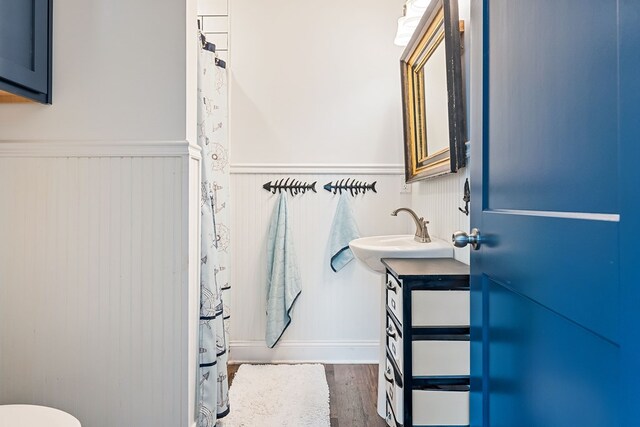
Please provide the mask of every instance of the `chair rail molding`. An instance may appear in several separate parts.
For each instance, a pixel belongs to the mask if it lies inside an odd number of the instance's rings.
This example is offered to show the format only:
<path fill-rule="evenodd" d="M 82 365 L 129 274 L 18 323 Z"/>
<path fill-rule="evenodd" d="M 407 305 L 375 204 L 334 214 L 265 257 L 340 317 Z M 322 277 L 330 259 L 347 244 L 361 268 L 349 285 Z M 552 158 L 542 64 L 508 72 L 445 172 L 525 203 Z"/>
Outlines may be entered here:
<path fill-rule="evenodd" d="M 404 169 L 402 164 L 350 164 L 334 163 L 330 164 L 322 163 L 315 164 L 309 163 L 232 163 L 230 167 L 231 174 L 339 174 L 362 175 L 404 175 Z"/>
<path fill-rule="evenodd" d="M 0 157 L 136 157 L 171 157 L 188 155 L 192 157 L 200 158 L 200 147 L 185 140 L 170 140 L 160 141 L 150 140 L 128 141 L 123 140 L 109 141 L 94 140 L 88 141 L 81 141 L 77 140 L 67 141 L 17 140 L 0 141 Z"/>

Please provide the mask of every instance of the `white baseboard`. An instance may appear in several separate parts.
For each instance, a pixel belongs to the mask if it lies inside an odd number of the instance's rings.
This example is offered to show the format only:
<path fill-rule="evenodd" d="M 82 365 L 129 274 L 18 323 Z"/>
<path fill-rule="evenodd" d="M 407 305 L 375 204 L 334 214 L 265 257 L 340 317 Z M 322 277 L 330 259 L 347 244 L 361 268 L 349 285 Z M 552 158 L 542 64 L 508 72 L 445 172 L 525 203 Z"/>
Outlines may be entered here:
<path fill-rule="evenodd" d="M 341 341 L 283 341 L 279 343 L 272 349 L 267 347 L 264 341 L 230 341 L 230 363 L 319 363 L 342 364 L 365 364 L 378 363 L 379 355 L 379 341 L 357 341 L 353 342 Z"/>

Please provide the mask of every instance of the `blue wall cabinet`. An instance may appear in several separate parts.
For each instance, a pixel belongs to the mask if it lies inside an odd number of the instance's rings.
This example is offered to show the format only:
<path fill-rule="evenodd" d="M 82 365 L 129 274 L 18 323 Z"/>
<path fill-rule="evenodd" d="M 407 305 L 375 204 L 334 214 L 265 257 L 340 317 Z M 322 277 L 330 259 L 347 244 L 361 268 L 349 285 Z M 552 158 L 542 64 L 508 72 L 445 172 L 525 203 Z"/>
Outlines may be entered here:
<path fill-rule="evenodd" d="M 50 104 L 52 99 L 51 93 L 52 63 L 52 0 L 0 0 L 0 91 L 4 92 L 3 99 L 10 98 L 6 94 L 12 94 L 39 102 Z"/>
<path fill-rule="evenodd" d="M 482 40 L 482 48 L 473 53 L 472 112 L 472 227 L 480 229 L 480 246 L 471 252 L 471 425 L 484 427 L 505 426 L 546 427 L 554 426 L 607 427 L 639 425 L 640 355 L 640 286 L 636 235 L 640 225 L 638 148 L 640 91 L 640 37 L 636 28 L 640 18 L 640 2 L 628 0 L 487 0 L 471 3 L 474 40 Z"/>

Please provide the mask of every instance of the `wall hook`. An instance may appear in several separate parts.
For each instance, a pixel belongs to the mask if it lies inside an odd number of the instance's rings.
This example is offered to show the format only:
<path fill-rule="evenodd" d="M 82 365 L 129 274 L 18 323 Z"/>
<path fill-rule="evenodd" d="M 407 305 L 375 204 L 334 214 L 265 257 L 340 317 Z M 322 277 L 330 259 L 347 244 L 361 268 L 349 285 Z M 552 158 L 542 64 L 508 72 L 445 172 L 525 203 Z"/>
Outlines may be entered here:
<path fill-rule="evenodd" d="M 289 191 L 292 197 L 293 196 L 306 193 L 308 190 L 312 190 L 313 192 L 317 192 L 315 188 L 317 181 L 310 183 L 304 182 L 288 177 L 286 178 L 282 178 L 278 180 L 268 182 L 263 185 L 263 189 L 270 191 L 273 195 L 277 192 L 281 193 L 283 191 Z"/>
<path fill-rule="evenodd" d="M 353 196 L 366 193 L 368 191 L 372 191 L 377 194 L 377 191 L 375 187 L 377 182 L 369 183 L 358 181 L 353 178 L 348 178 L 335 181 L 335 185 L 333 182 L 326 183 L 323 188 L 327 191 L 332 192 L 334 195 L 338 192 L 349 191 L 352 197 Z"/>
<path fill-rule="evenodd" d="M 469 214 L 469 205 L 471 197 L 470 190 L 469 181 L 468 177 L 465 181 L 464 188 L 464 192 L 463 201 L 465 202 L 465 206 L 464 209 L 459 207 L 459 210 L 463 213 L 468 216 Z"/>

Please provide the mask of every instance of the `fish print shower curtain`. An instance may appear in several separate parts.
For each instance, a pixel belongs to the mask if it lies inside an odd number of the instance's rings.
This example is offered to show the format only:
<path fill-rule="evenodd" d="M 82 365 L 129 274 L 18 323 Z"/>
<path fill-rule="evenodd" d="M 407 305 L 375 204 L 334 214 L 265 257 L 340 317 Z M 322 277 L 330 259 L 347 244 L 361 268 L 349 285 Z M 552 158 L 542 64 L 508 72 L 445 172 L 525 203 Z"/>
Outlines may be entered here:
<path fill-rule="evenodd" d="M 229 216 L 228 211 L 229 179 L 227 116 L 227 80 L 226 69 L 216 66 L 214 53 L 200 48 L 199 60 L 198 93 L 198 143 L 202 150 L 201 177 L 201 280 L 200 346 L 198 379 L 199 383 L 198 394 L 199 418 L 197 427 L 215 427 L 217 419 L 224 417 L 229 411 L 227 365 L 229 348 L 228 333 L 229 311 L 225 301 L 229 300 L 227 295 L 229 288 Z"/>

